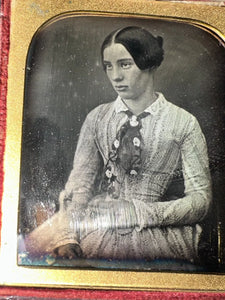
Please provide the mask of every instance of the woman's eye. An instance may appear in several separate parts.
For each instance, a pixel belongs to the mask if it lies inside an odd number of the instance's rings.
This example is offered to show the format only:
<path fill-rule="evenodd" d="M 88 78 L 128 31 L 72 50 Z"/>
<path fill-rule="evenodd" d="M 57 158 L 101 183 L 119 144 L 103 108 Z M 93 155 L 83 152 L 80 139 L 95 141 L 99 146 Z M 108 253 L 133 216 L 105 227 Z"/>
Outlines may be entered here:
<path fill-rule="evenodd" d="M 111 70 L 112 69 L 112 65 L 110 64 L 105 64 L 105 69 L 107 70 Z"/>
<path fill-rule="evenodd" d="M 132 64 L 129 62 L 123 62 L 125 63 L 121 63 L 121 67 L 124 69 L 129 69 L 130 68 Z"/>

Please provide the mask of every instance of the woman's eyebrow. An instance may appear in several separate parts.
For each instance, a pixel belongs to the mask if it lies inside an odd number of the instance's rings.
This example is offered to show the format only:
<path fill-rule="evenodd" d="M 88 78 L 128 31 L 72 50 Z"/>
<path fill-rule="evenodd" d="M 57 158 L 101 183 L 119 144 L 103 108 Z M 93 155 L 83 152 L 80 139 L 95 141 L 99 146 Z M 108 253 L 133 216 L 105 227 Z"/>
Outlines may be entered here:
<path fill-rule="evenodd" d="M 124 62 L 124 61 L 128 62 L 132 62 L 134 60 L 130 58 L 121 58 L 123 59 L 118 59 L 118 62 Z"/>
<path fill-rule="evenodd" d="M 122 59 L 118 59 L 117 62 L 121 63 L 122 62 L 133 62 L 133 59 L 129 58 L 120 58 Z M 111 61 L 103 60 L 103 63 L 106 64 L 111 64 Z"/>

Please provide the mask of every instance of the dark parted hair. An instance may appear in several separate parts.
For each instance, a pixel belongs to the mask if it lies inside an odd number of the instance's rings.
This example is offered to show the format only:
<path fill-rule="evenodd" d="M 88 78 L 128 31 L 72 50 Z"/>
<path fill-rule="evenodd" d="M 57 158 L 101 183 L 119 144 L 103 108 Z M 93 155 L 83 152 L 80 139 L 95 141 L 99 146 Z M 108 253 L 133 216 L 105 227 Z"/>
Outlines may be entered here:
<path fill-rule="evenodd" d="M 114 43 L 118 43 L 123 45 L 130 54 L 134 60 L 134 61 L 140 70 L 153 69 L 159 67 L 164 57 L 163 42 L 163 38 L 159 36 L 155 37 L 148 31 L 143 28 L 134 26 L 130 26 L 114 31 L 107 36 L 104 41 L 101 48 L 101 52 L 102 62 L 103 62 L 103 53 L 105 49 L 109 46 Z M 105 67 L 103 63 L 103 65 L 105 71 Z"/>

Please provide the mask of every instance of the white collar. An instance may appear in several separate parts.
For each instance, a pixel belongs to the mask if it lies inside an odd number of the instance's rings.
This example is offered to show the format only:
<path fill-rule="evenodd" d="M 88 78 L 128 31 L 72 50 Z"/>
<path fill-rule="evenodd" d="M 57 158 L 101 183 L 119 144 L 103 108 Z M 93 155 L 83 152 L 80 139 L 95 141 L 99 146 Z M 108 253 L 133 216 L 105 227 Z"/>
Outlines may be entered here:
<path fill-rule="evenodd" d="M 143 111 L 148 112 L 153 115 L 156 115 L 161 109 L 165 104 L 167 102 L 165 98 L 162 93 L 157 93 L 158 96 L 156 100 L 149 106 Z M 129 110 L 129 109 L 120 96 L 118 96 L 114 103 L 114 108 L 116 113 L 124 112 L 125 111 Z"/>

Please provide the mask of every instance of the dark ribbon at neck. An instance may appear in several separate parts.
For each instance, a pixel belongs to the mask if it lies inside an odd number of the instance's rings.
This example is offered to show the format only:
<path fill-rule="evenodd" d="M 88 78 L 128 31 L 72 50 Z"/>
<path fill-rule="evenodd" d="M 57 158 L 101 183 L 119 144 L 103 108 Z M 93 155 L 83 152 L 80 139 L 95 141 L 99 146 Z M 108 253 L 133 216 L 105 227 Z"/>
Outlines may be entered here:
<path fill-rule="evenodd" d="M 132 113 L 131 111 L 127 110 L 123 112 L 128 115 L 128 116 L 130 120 L 133 116 L 134 117 L 139 121 L 149 115 L 150 113 L 145 111 L 138 115 L 137 116 Z"/>
<path fill-rule="evenodd" d="M 140 130 L 142 126 L 141 120 L 150 114 L 147 112 L 143 112 L 136 117 L 132 112 L 128 110 L 124 112 L 128 115 L 128 119 L 125 123 L 119 130 L 117 134 L 116 139 L 112 146 L 112 153 L 114 154 L 114 158 L 117 164 L 118 164 L 124 169 L 126 173 L 134 176 L 138 174 L 141 167 L 142 160 L 141 159 L 141 155 L 143 143 L 143 140 L 141 135 Z"/>
<path fill-rule="evenodd" d="M 103 178 L 101 188 L 107 191 L 113 198 L 117 198 L 118 194 L 115 188 L 115 181 L 119 182 L 114 172 L 114 167 L 120 167 L 130 176 L 137 176 L 141 168 L 142 163 L 142 159 L 141 154 L 143 146 L 143 140 L 140 131 L 142 127 L 141 120 L 151 113 L 145 112 L 141 113 L 140 115 L 136 116 L 128 110 L 124 112 L 128 115 L 128 120 L 121 127 L 118 131 L 115 139 L 112 145 L 112 150 L 110 151 L 108 161 L 105 166 Z"/>

